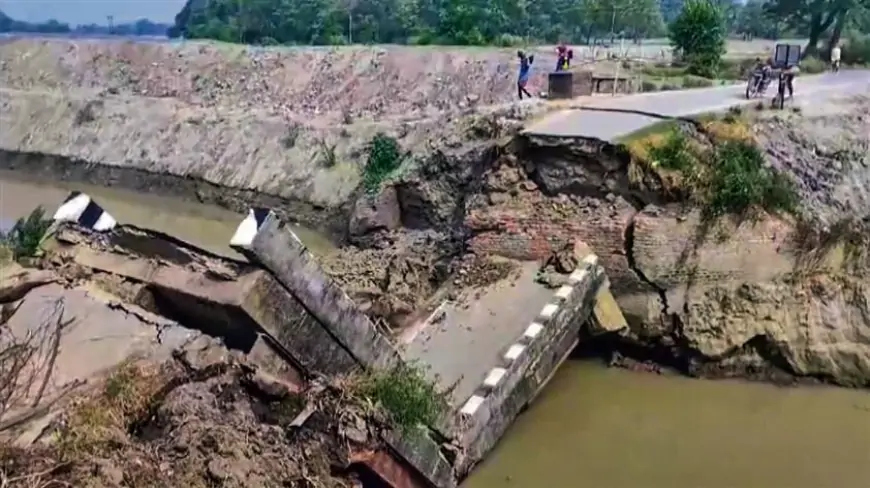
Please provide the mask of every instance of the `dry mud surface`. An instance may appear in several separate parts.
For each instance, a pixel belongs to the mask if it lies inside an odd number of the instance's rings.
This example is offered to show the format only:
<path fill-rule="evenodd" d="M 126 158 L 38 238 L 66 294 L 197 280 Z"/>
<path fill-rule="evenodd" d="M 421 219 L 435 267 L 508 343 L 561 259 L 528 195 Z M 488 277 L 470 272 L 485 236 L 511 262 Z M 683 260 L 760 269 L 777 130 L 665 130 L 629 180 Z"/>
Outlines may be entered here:
<path fill-rule="evenodd" d="M 245 487 L 249 486 L 358 487 L 359 473 L 351 466 L 380 445 L 386 420 L 347 393 L 347 385 L 311 383 L 307 386 L 279 379 L 263 371 L 253 356 L 229 350 L 218 340 L 132 305 L 123 297 L 123 280 L 112 279 L 113 275 L 80 274 L 80 269 L 53 267 L 46 261 L 42 270 L 5 267 L 0 284 L 0 379 L 0 483 L 9 488 L 84 486 L 112 487 L 133 486 Z"/>

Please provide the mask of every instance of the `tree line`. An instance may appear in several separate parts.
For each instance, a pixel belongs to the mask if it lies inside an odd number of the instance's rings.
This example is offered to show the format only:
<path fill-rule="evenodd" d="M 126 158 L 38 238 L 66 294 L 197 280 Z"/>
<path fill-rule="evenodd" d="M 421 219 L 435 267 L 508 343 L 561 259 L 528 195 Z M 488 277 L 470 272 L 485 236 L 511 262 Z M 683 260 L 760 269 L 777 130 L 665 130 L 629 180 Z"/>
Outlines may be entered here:
<path fill-rule="evenodd" d="M 170 31 L 171 37 L 205 38 L 238 43 L 270 45 L 276 44 L 329 45 L 357 43 L 438 44 L 461 45 L 508 45 L 563 42 L 588 44 L 622 37 L 634 40 L 667 35 L 669 26 L 683 9 L 686 0 L 267 0 L 187 0 Z M 739 0 L 705 0 L 717 8 L 725 33 L 772 39 L 797 36 L 809 38 L 812 49 L 827 32 L 868 31 L 870 18 L 865 0 L 748 0 L 745 4 Z"/>
<path fill-rule="evenodd" d="M 127 36 L 166 36 L 171 25 L 153 22 L 147 19 L 141 19 L 134 22 L 117 24 L 111 26 L 94 23 L 90 24 L 73 26 L 53 19 L 44 22 L 34 23 L 15 20 L 0 11 L 0 33 L 28 33 L 81 35 L 92 34 Z"/>

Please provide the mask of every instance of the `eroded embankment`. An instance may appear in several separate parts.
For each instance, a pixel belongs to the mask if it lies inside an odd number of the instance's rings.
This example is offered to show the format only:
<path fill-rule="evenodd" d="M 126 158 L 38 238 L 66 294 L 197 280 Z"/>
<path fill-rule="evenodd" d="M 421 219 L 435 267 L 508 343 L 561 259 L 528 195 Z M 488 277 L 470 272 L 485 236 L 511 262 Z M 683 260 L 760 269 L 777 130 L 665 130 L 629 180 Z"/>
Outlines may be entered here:
<path fill-rule="evenodd" d="M 489 175 L 466 221 L 471 232 L 470 247 L 477 252 L 504 255 L 520 259 L 543 259 L 575 238 L 587 242 L 599 254 L 631 327 L 628 335 L 608 339 L 601 344 L 672 365 L 688 373 L 709 376 L 816 377 L 845 384 L 864 384 L 870 372 L 870 346 L 866 338 L 868 290 L 860 278 L 866 269 L 866 239 L 862 237 L 860 219 L 847 219 L 828 227 L 820 224 L 831 207 L 807 209 L 800 219 L 763 213 L 744 219 L 726 216 L 713 219 L 687 203 L 673 172 L 647 171 L 635 164 L 627 150 L 596 141 L 527 139 L 525 148 L 513 156 L 502 158 Z M 796 181 L 802 198 L 809 172 L 801 168 L 784 174 Z M 825 183 L 835 188 L 863 173 L 829 178 Z M 762 140 L 779 139 L 769 129 Z M 861 162 L 842 165 L 860 171 Z M 762 130 L 774 125 L 761 118 Z M 797 121 L 785 124 L 793 131 Z M 809 165 L 817 163 L 803 156 Z"/>
<path fill-rule="evenodd" d="M 243 112 L 190 105 L 177 100 L 97 94 L 45 92 L 0 91 L 0 168 L 15 170 L 18 175 L 50 180 L 61 179 L 183 197 L 246 212 L 251 207 L 270 207 L 283 218 L 323 232 L 340 244 L 350 244 L 326 259 L 325 266 L 367 310 L 395 324 L 405 322 L 454 270 L 450 264 L 463 250 L 463 235 L 456 222 L 462 222 L 466 199 L 498 153 L 501 139 L 517 131 L 525 118 L 546 108 L 539 104 L 526 104 L 471 112 L 463 116 L 384 124 L 351 124 L 320 130 L 252 111 Z M 363 189 L 371 142 L 378 132 L 395 139 L 400 149 L 400 167 L 386 176 L 383 190 L 373 197 Z"/>
<path fill-rule="evenodd" d="M 765 365 L 778 364 L 796 374 L 830 376 L 846 383 L 865 373 L 860 297 L 867 296 L 857 281 L 852 295 L 825 298 L 818 287 L 807 288 L 818 300 L 790 310 L 796 317 L 772 314 L 770 320 L 758 309 L 730 313 L 743 288 L 765 284 L 775 287 L 760 304 L 784 303 L 812 277 L 851 281 L 856 268 L 844 269 L 836 256 L 821 260 L 829 267 L 805 264 L 806 246 L 794 242 L 802 235 L 789 220 L 763 216 L 760 222 L 702 224 L 680 204 L 686 197 L 671 175 L 639 169 L 625 149 L 596 141 L 510 139 L 535 106 L 509 107 L 484 114 L 389 126 L 348 124 L 326 132 L 298 126 L 262 114 L 197 107 L 171 99 L 150 100 L 112 95 L 48 94 L 3 90 L 0 95 L 2 166 L 30 173 L 174 194 L 244 210 L 252 205 L 274 207 L 280 214 L 324 230 L 350 244 L 324 261 L 324 266 L 366 311 L 396 326 L 407 322 L 443 284 L 463 270 L 466 254 L 544 261 L 577 239 L 587 242 L 600 257 L 633 325 L 632 342 L 663 349 L 688 371 L 744 374 Z M 850 184 L 867 180 L 862 161 L 836 144 L 860 145 L 867 121 L 852 112 L 867 106 L 860 100 L 846 104 L 847 127 L 833 119 L 845 111 L 762 119 L 752 128 L 774 165 L 795 180 L 810 211 L 825 207 L 830 215 L 847 213 L 860 221 L 864 193 L 847 190 Z M 367 143 L 381 129 L 393 135 L 409 155 L 374 196 L 362 191 Z M 831 318 L 814 318 L 833 310 L 842 317 L 845 339 L 817 333 Z M 718 309 L 721 323 L 692 318 Z M 781 331 L 756 328 L 766 321 L 785 325 Z M 833 175 L 811 170 L 817 165 L 841 170 Z M 829 198 L 819 204 L 818 189 Z"/>

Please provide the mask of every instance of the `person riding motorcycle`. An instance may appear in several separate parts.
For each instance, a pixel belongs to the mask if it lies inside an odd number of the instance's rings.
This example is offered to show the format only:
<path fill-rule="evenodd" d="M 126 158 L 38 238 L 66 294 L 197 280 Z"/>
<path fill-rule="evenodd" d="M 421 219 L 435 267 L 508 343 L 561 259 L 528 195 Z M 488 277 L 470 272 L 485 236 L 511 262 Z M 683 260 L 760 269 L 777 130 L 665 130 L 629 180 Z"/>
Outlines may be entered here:
<path fill-rule="evenodd" d="M 757 86 L 757 90 L 762 93 L 772 79 L 772 60 L 769 58 L 763 62 L 760 58 L 755 58 L 755 65 L 752 71 L 752 77 L 758 77 Z"/>

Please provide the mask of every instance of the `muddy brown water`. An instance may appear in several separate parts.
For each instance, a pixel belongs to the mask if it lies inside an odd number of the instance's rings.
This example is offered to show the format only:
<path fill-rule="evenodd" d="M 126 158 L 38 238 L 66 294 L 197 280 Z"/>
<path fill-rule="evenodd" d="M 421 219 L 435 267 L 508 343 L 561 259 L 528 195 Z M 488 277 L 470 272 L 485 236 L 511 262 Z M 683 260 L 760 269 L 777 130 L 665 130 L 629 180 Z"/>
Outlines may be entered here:
<path fill-rule="evenodd" d="M 567 361 L 531 407 L 515 423 L 486 462 L 479 466 L 461 488 L 579 488 L 653 488 L 692 487 L 715 488 L 775 488 L 870 487 L 870 392 L 822 386 L 786 387 L 736 381 L 711 381 L 610 369 L 596 362 Z"/>
<path fill-rule="evenodd" d="M 225 209 L 180 199 L 170 198 L 118 189 L 75 183 L 34 181 L 9 171 L 0 171 L 0 227 L 8 227 L 15 219 L 26 216 L 37 206 L 42 205 L 50 217 L 71 191 L 77 190 L 87 194 L 119 222 L 166 233 L 199 247 L 224 256 L 240 258 L 228 245 L 231 237 L 245 216 Z M 333 251 L 334 246 L 327 238 L 313 231 L 300 226 L 290 226 L 300 238 L 314 253 L 323 254 Z"/>

